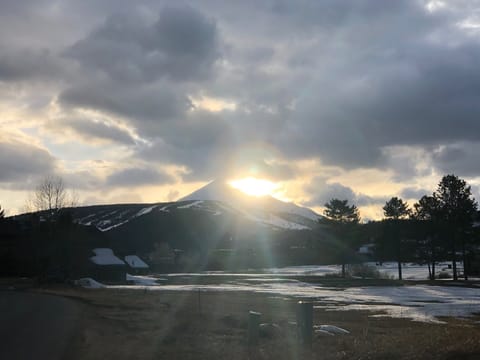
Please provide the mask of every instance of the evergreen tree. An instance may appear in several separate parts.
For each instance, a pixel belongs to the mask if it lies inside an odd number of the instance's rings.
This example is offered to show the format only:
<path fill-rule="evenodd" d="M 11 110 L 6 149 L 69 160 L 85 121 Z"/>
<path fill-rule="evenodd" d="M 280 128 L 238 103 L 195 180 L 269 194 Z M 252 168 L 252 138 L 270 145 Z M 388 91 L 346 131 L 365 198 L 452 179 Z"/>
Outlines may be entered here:
<path fill-rule="evenodd" d="M 340 258 L 342 265 L 342 277 L 345 277 L 345 266 L 351 250 L 351 238 L 356 226 L 360 222 L 360 217 L 358 209 L 355 205 L 349 205 L 347 200 L 332 199 L 327 203 L 325 205 L 324 215 L 326 218 L 326 222 L 330 227 L 338 244 L 342 246 Z"/>
<path fill-rule="evenodd" d="M 385 218 L 390 219 L 396 220 L 403 219 L 408 217 L 410 213 L 410 209 L 408 208 L 408 204 L 401 199 L 397 197 L 392 197 L 385 205 L 383 208 Z"/>
<path fill-rule="evenodd" d="M 473 220 L 476 214 L 477 204 L 471 193 L 471 187 L 467 184 L 465 180 L 459 178 L 455 175 L 445 175 L 440 182 L 434 195 L 439 203 L 439 215 L 442 221 L 448 226 L 447 231 L 449 238 L 454 280 L 458 280 L 456 262 L 456 256 L 457 246 L 459 242 L 461 243 L 464 266 L 464 276 L 467 280 L 466 247 L 466 237 L 472 228 Z"/>
<path fill-rule="evenodd" d="M 420 239 L 419 244 L 421 248 L 417 250 L 421 253 L 421 259 L 427 262 L 429 271 L 429 276 L 430 280 L 435 280 L 435 263 L 439 254 L 439 242 L 442 231 L 441 230 L 442 224 L 440 216 L 440 201 L 434 196 L 424 195 L 418 202 L 414 204 L 414 209 L 411 215 L 416 222 L 417 226 L 417 233 L 420 234 Z"/>
<path fill-rule="evenodd" d="M 402 265 L 401 263 L 403 258 L 402 253 L 402 230 L 406 229 L 402 222 L 410 215 L 410 210 L 405 202 L 401 199 L 397 197 L 392 197 L 389 201 L 388 200 L 383 208 L 384 212 L 384 216 L 386 220 L 385 224 L 387 232 L 389 238 L 393 239 L 396 249 L 395 254 L 397 259 L 398 269 L 398 274 L 399 280 L 402 280 Z"/>

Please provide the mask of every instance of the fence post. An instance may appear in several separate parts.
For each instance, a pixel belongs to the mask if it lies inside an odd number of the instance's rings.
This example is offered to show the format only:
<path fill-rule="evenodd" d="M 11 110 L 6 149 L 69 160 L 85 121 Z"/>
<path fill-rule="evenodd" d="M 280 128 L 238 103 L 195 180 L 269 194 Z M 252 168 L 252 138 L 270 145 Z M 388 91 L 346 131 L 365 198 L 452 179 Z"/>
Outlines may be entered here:
<path fill-rule="evenodd" d="M 197 294 L 197 303 L 198 313 L 201 314 L 201 294 L 200 289 L 198 289 Z"/>
<path fill-rule="evenodd" d="M 299 301 L 297 305 L 297 309 L 296 313 L 297 319 L 298 335 L 300 343 L 306 346 L 312 347 L 313 329 L 313 303 L 311 302 Z"/>
<path fill-rule="evenodd" d="M 248 333 L 248 345 L 251 346 L 256 345 L 258 344 L 259 334 L 259 329 L 261 313 L 253 311 L 249 311 Z"/>

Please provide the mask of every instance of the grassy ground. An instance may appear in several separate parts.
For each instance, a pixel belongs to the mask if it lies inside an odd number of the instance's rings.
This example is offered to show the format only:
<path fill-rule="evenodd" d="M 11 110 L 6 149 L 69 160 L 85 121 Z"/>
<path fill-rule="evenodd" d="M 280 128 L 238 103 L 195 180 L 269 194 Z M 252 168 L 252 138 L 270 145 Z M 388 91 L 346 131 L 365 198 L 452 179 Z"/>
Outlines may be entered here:
<path fill-rule="evenodd" d="M 141 291 L 104 289 L 92 290 L 60 287 L 40 290 L 73 298 L 83 303 L 82 323 L 67 355 L 69 359 L 249 359 L 471 359 L 480 359 L 480 317 L 474 317 L 467 320 L 445 319 L 446 324 L 426 324 L 403 319 L 379 318 L 370 317 L 371 313 L 357 311 L 341 312 L 314 309 L 314 324 L 329 324 L 348 329 L 351 334 L 332 337 L 315 337 L 311 350 L 298 346 L 294 328 L 288 323 L 295 320 L 295 300 L 250 293 L 188 292 Z M 279 324 L 279 330 L 261 337 L 259 346 L 249 349 L 247 342 L 247 318 L 249 309 L 262 312 L 262 322 Z"/>

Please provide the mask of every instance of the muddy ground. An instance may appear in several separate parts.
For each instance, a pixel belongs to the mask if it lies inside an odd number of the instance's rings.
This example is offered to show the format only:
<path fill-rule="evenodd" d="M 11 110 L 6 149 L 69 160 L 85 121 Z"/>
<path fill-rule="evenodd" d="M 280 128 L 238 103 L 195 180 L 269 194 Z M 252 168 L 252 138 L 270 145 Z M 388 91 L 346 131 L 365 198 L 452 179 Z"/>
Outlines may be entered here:
<path fill-rule="evenodd" d="M 83 312 L 74 337 L 65 357 L 71 359 L 314 359 L 480 359 L 480 315 L 465 319 L 443 318 L 444 324 L 421 323 L 405 319 L 396 319 L 381 317 L 372 317 L 373 313 L 358 311 L 326 311 L 320 308 L 314 309 L 314 324 L 330 324 L 349 330 L 351 334 L 335 336 L 315 336 L 311 350 L 298 344 L 295 327 L 289 322 L 295 321 L 295 307 L 298 299 L 277 297 L 267 294 L 206 292 L 174 292 L 115 289 L 89 289 L 57 287 L 35 290 L 66 296 L 80 303 Z M 262 323 L 276 323 L 278 327 L 267 329 L 263 334 L 257 347 L 249 347 L 247 340 L 248 314 L 250 310 L 262 312 Z"/>

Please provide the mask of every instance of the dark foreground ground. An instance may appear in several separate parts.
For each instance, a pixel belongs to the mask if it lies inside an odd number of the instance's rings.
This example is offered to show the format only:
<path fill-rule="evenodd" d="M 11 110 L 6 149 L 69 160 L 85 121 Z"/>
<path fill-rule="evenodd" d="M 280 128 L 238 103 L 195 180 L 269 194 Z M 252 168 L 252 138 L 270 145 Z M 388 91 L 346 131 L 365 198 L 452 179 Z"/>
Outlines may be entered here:
<path fill-rule="evenodd" d="M 480 359 L 480 316 L 464 319 L 443 319 L 447 324 L 426 324 L 403 319 L 371 318 L 372 313 L 354 311 L 346 312 L 326 311 L 315 308 L 313 324 L 329 324 L 348 329 L 350 334 L 331 337 L 315 337 L 312 349 L 305 349 L 297 345 L 295 331 L 288 323 L 295 320 L 295 300 L 250 293 L 190 292 L 175 292 L 101 289 L 95 290 L 61 287 L 34 290 L 64 296 L 78 303 L 82 313 L 72 341 L 66 350 L 64 358 L 73 359 L 290 359 Z M 262 322 L 279 324 L 279 329 L 262 337 L 258 346 L 252 349 L 247 346 L 247 318 L 249 309 L 262 312 Z"/>
<path fill-rule="evenodd" d="M 53 360 L 62 359 L 64 355 L 70 348 L 72 340 L 81 329 L 77 328 L 81 312 L 81 306 L 76 302 L 62 297 L 44 294 L 11 291 L 0 289 L 0 359 L 28 360 L 33 358 L 41 360 Z"/>

